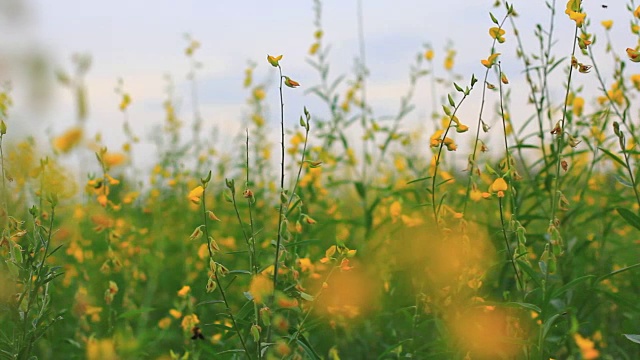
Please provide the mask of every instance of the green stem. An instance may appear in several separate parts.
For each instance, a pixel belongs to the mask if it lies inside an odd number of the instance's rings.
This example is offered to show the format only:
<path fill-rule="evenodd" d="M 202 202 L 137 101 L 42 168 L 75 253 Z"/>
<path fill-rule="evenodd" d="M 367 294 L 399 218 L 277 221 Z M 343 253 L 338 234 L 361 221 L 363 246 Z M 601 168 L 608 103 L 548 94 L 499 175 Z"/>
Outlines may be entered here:
<path fill-rule="evenodd" d="M 220 292 L 228 315 L 232 322 L 234 328 L 239 338 L 247 358 L 251 359 L 250 351 L 249 353 L 245 340 L 239 328 L 228 301 L 226 295 L 224 288 L 221 283 L 218 276 L 217 268 L 213 273 L 216 284 Z M 211 243 L 209 234 L 208 229 L 208 223 L 206 211 L 206 190 L 207 184 L 203 182 L 202 205 L 202 210 L 204 225 L 204 232 L 207 239 L 207 247 L 210 261 L 213 261 L 213 254 L 211 248 Z"/>
<path fill-rule="evenodd" d="M 284 106 L 282 86 L 283 84 L 283 80 L 282 69 L 278 63 L 279 74 L 280 72 L 279 93 L 280 98 L 281 132 L 281 154 L 280 189 L 280 194 L 278 194 L 279 205 L 278 216 L 278 224 L 275 256 L 274 265 L 273 283 L 274 295 L 277 288 L 277 282 L 279 267 L 279 258 L 282 239 L 281 231 L 282 229 L 283 218 L 284 204 L 281 198 L 284 191 L 285 163 L 285 139 L 284 116 Z"/>

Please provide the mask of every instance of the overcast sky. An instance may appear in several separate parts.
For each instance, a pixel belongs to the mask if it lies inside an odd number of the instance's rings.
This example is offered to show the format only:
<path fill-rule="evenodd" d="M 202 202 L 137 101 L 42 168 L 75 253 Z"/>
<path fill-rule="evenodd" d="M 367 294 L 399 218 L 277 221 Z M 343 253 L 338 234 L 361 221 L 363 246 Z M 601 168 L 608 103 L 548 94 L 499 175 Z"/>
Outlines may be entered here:
<path fill-rule="evenodd" d="M 220 127 L 222 131 L 234 132 L 246 108 L 247 91 L 242 88 L 243 72 L 249 59 L 257 62 L 256 78 L 260 80 L 275 75 L 275 70 L 266 63 L 266 54 L 284 54 L 282 64 L 286 73 L 300 82 L 302 88 L 287 91 L 287 117 L 297 119 L 303 105 L 310 105 L 310 110 L 322 113 L 325 109 L 314 109 L 314 100 L 303 95 L 305 86 L 316 84 L 319 77 L 305 61 L 314 33 L 313 0 L 180 1 L 158 0 L 150 1 L 114 0 L 106 2 L 79 0 L 2 0 L 3 17 L 1 48 L 13 61 L 0 61 L 0 76 L 13 78 L 16 105 L 11 118 L 25 126 L 27 132 L 36 134 L 59 134 L 74 122 L 74 110 L 71 94 L 53 82 L 46 103 L 36 111 L 25 95 L 25 75 L 14 75 L 24 62 L 25 54 L 38 53 L 44 56 L 49 69 L 71 69 L 70 55 L 77 52 L 92 54 L 93 64 L 87 78 L 90 106 L 90 130 L 103 132 L 107 145 L 118 148 L 122 143 L 121 130 L 122 118 L 117 109 L 119 99 L 113 90 L 119 77 L 134 100 L 130 112 L 134 130 L 139 133 L 163 120 L 164 74 L 171 74 L 177 85 L 178 97 L 183 99 L 183 116 L 189 120 L 188 94 L 184 93 L 188 63 L 183 51 L 187 43 L 182 35 L 189 33 L 203 44 L 196 57 L 203 63 L 199 83 L 202 113 L 207 125 Z M 457 52 L 455 71 L 463 75 L 465 84 L 472 73 L 479 77 L 485 72 L 479 60 L 488 57 L 491 43 L 488 30 L 492 25 L 488 14 L 491 10 L 500 19 L 504 14 L 504 8 L 493 9 L 494 0 L 458 0 L 436 1 L 414 0 L 363 0 L 364 27 L 367 62 L 371 75 L 368 81 L 369 100 L 378 116 L 393 114 L 408 83 L 409 66 L 427 42 L 435 48 L 437 69 L 441 75 L 446 43 L 451 42 Z M 324 42 L 331 45 L 332 77 L 349 72 L 358 51 L 356 0 L 328 0 L 323 3 Z M 621 0 L 606 2 L 585 1 L 592 32 L 603 38 L 600 20 L 613 19 L 615 40 L 620 54 L 637 43 L 628 30 L 630 16 Z M 516 20 L 530 50 L 537 49 L 532 30 L 537 22 L 547 27 L 549 15 L 544 0 L 515 0 L 515 7 L 520 16 Z M 506 42 L 497 50 L 503 53 L 502 62 L 516 92 L 522 86 L 521 64 L 514 56 L 515 42 L 510 26 L 506 26 Z M 558 41 L 555 52 L 560 57 L 569 55 L 574 25 L 564 13 L 566 1 L 558 1 L 555 30 Z M 419 86 L 416 95 L 416 110 L 408 121 L 425 121 L 430 110 L 429 87 L 424 83 Z M 478 114 L 480 89 L 477 89 L 460 114 L 472 117 L 467 123 L 473 125 Z M 15 4 L 27 3 L 19 15 L 11 11 Z M 270 97 L 272 113 L 277 109 L 277 99 Z M 576 82 L 593 83 L 593 78 L 581 77 Z M 515 103 L 525 106 L 526 92 Z"/>

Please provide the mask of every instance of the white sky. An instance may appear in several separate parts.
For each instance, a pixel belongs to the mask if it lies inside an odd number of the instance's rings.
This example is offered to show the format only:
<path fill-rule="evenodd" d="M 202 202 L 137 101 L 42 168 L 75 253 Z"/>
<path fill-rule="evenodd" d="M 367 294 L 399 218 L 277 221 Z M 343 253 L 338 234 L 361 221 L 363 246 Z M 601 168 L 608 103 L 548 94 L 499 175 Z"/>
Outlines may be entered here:
<path fill-rule="evenodd" d="M 303 96 L 305 85 L 315 85 L 319 77 L 305 61 L 314 30 L 313 0 L 180 1 L 158 0 L 152 1 L 114 0 L 106 2 L 79 0 L 28 0 L 21 16 L 8 12 L 11 4 L 22 4 L 17 0 L 1 0 L 0 5 L 3 38 L 0 42 L 0 51 L 10 55 L 0 62 L 0 78 L 12 78 L 16 101 L 10 120 L 22 124 L 24 133 L 38 135 L 59 134 L 74 122 L 74 109 L 71 93 L 53 82 L 38 85 L 38 89 L 51 89 L 44 106 L 35 107 L 29 100 L 24 65 L 25 55 L 36 52 L 45 56 L 49 71 L 56 68 L 71 69 L 70 56 L 76 52 L 89 53 L 93 58 L 93 65 L 87 77 L 90 105 L 90 130 L 103 132 L 106 144 L 117 149 L 122 143 L 121 129 L 122 119 L 117 107 L 120 98 L 113 92 L 118 78 L 124 79 L 125 88 L 133 98 L 130 114 L 134 129 L 138 134 L 163 121 L 164 74 L 171 74 L 177 85 L 178 97 L 183 99 L 182 118 L 191 119 L 185 78 L 189 64 L 183 52 L 186 44 L 182 34 L 189 33 L 203 44 L 196 57 L 203 63 L 199 85 L 202 114 L 207 125 L 233 132 L 247 108 L 244 103 L 248 93 L 241 87 L 247 60 L 257 61 L 256 79 L 275 78 L 275 70 L 266 63 L 266 54 L 283 54 L 283 71 L 302 84 L 302 88 L 286 92 L 286 116 L 295 124 L 304 104 L 314 113 L 321 115 L 326 112 L 311 95 Z M 394 114 L 408 83 L 409 66 L 424 43 L 431 43 L 436 52 L 437 71 L 443 75 L 444 48 L 450 40 L 456 50 L 456 72 L 465 76 L 460 85 L 466 84 L 472 72 L 481 79 L 485 71 L 479 60 L 488 57 L 491 41 L 487 30 L 492 24 L 487 13 L 491 11 L 500 19 L 504 14 L 504 8 L 493 9 L 494 0 L 458 0 L 438 1 L 416 0 L 363 0 L 367 61 L 371 76 L 368 81 L 368 99 L 378 116 Z M 349 71 L 358 52 L 357 33 L 356 0 L 325 0 L 323 6 L 324 42 L 331 45 L 332 78 Z M 634 47 L 637 41 L 628 31 L 630 15 L 625 9 L 626 1 L 584 1 L 591 24 L 590 30 L 604 41 L 601 20 L 613 19 L 616 50 L 622 56 L 626 47 Z M 505 44 L 498 47 L 505 71 L 509 76 L 514 94 L 513 109 L 524 109 L 527 96 L 523 89 L 522 65 L 515 57 L 515 40 L 508 24 Z M 542 0 L 516 0 L 515 7 L 520 16 L 516 20 L 529 50 L 538 48 L 532 29 L 537 22 L 547 27 L 549 15 Z M 564 13 L 566 1 L 557 1 L 555 54 L 560 57 L 569 55 L 574 25 Z M 407 121 L 415 123 L 427 119 L 431 104 L 428 84 L 423 80 L 416 95 L 416 110 Z M 473 127 L 477 118 L 481 89 L 479 85 L 460 114 L 469 117 L 467 124 Z M 595 75 L 589 74 L 576 78 L 577 83 L 594 84 Z M 272 115 L 277 115 L 277 98 L 270 97 Z M 562 83 L 554 87 L 562 94 Z"/>

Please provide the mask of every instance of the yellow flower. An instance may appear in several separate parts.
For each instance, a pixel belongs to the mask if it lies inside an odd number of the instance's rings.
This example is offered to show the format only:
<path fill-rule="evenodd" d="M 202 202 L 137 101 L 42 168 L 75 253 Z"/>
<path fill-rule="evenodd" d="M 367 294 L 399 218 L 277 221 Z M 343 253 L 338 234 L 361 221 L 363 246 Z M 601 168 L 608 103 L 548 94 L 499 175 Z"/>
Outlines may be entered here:
<path fill-rule="evenodd" d="M 634 11 L 633 13 L 636 18 L 640 18 L 640 6 L 638 6 Z"/>
<path fill-rule="evenodd" d="M 263 87 L 261 86 L 257 86 L 259 87 L 254 88 L 253 92 L 253 96 L 256 100 L 260 101 L 264 99 L 266 95 L 266 93 Z"/>
<path fill-rule="evenodd" d="M 200 323 L 200 322 L 196 314 L 189 314 L 191 315 L 187 315 L 182 319 L 181 326 L 185 332 L 190 330 L 195 326 Z"/>
<path fill-rule="evenodd" d="M 97 196 L 97 200 L 99 204 L 103 207 L 106 207 L 108 200 L 106 195 L 105 194 L 101 194 Z"/>
<path fill-rule="evenodd" d="M 434 55 L 434 51 L 432 49 L 428 49 L 425 53 L 424 56 L 426 60 L 431 61 L 433 59 Z"/>
<path fill-rule="evenodd" d="M 456 128 L 456 132 L 460 133 L 464 133 L 464 132 L 468 131 L 469 127 L 468 126 L 461 123 L 459 123 Z"/>
<path fill-rule="evenodd" d="M 294 80 L 286 76 L 285 75 L 285 80 L 284 82 L 286 86 L 291 88 L 295 88 L 299 86 L 300 86 L 300 84 Z"/>
<path fill-rule="evenodd" d="M 279 61 L 282 59 L 283 55 L 275 56 L 268 55 L 267 58 L 268 61 L 272 66 L 277 67 L 279 66 Z"/>
<path fill-rule="evenodd" d="M 171 309 L 170 308 L 169 313 L 173 318 L 179 319 L 182 315 L 183 314 L 179 311 L 175 309 Z"/>
<path fill-rule="evenodd" d="M 273 282 L 265 275 L 260 274 L 253 277 L 250 284 L 249 291 L 253 298 L 256 303 L 261 304 L 273 293 Z"/>
<path fill-rule="evenodd" d="M 295 148 L 297 148 L 300 144 L 304 143 L 305 138 L 303 134 L 299 131 L 297 131 L 291 138 L 290 142 L 292 147 Z"/>
<path fill-rule="evenodd" d="M 482 192 L 476 189 L 474 189 L 470 191 L 469 196 L 472 201 L 476 202 L 482 199 Z"/>
<path fill-rule="evenodd" d="M 576 12 L 580 10 L 581 4 L 581 0 L 569 0 L 567 3 L 565 12 L 568 16 L 571 12 Z"/>
<path fill-rule="evenodd" d="M 402 206 L 400 202 L 399 201 L 394 201 L 390 206 L 389 208 L 389 212 L 392 219 L 394 223 L 395 223 L 402 213 Z"/>
<path fill-rule="evenodd" d="M 165 317 L 158 321 L 158 327 L 163 330 L 168 328 L 170 326 L 171 322 L 171 318 L 167 317 Z"/>
<path fill-rule="evenodd" d="M 317 43 L 312 44 L 309 50 L 309 54 L 311 55 L 315 55 L 317 52 L 320 46 L 320 44 L 316 42 Z"/>
<path fill-rule="evenodd" d="M 583 111 L 584 105 L 584 99 L 581 97 L 575 97 L 573 101 L 573 113 L 577 116 L 581 116 Z"/>
<path fill-rule="evenodd" d="M 114 360 L 119 358 L 117 354 L 115 349 L 115 345 L 112 339 L 103 339 L 99 340 L 94 338 L 90 338 L 86 346 L 86 359 L 91 360 L 113 359 Z"/>
<path fill-rule="evenodd" d="M 122 95 L 122 98 L 119 108 L 121 111 L 125 111 L 131 103 L 131 99 L 130 95 L 125 93 L 125 94 Z"/>
<path fill-rule="evenodd" d="M 312 271 L 314 270 L 314 266 L 309 258 L 301 258 L 297 260 L 297 263 L 300 268 L 301 271 L 304 272 Z"/>
<path fill-rule="evenodd" d="M 582 13 L 574 11 L 571 11 L 569 14 L 570 19 L 575 21 L 577 27 L 581 28 L 583 24 L 586 17 L 586 13 Z"/>
<path fill-rule="evenodd" d="M 445 59 L 444 66 L 444 67 L 446 70 L 450 70 L 453 68 L 454 64 L 454 58 L 456 54 L 455 50 L 449 50 Z"/>
<path fill-rule="evenodd" d="M 446 138 L 443 141 L 444 145 L 446 146 L 448 151 L 455 151 L 457 150 L 457 146 L 454 141 L 454 140 L 448 137 L 444 137 Z"/>
<path fill-rule="evenodd" d="M 626 51 L 629 58 L 632 62 L 640 62 L 640 52 L 636 50 L 631 48 L 627 48 Z"/>
<path fill-rule="evenodd" d="M 73 127 L 67 131 L 62 135 L 54 139 L 53 145 L 55 149 L 63 153 L 67 153 L 77 145 L 79 144 L 82 139 L 83 135 L 83 130 L 78 127 Z"/>
<path fill-rule="evenodd" d="M 632 82 L 634 86 L 637 90 L 640 90 L 640 74 L 633 74 L 630 79 Z"/>
<path fill-rule="evenodd" d="M 587 360 L 596 359 L 599 357 L 599 350 L 595 349 L 595 345 L 593 341 L 589 340 L 588 338 L 584 338 L 579 334 L 576 333 L 574 336 L 574 339 L 577 345 L 580 349 L 581 354 L 583 359 Z"/>
<path fill-rule="evenodd" d="M 265 123 L 265 119 L 259 114 L 253 114 L 252 116 L 252 120 L 255 125 L 259 127 L 263 126 Z"/>
<path fill-rule="evenodd" d="M 489 33 L 492 38 L 497 40 L 499 43 L 503 43 L 505 40 L 504 36 L 505 32 L 505 30 L 497 27 L 493 27 L 489 29 Z"/>
<path fill-rule="evenodd" d="M 603 20 L 601 23 L 603 27 L 607 30 L 610 30 L 613 24 L 613 21 L 611 20 Z"/>
<path fill-rule="evenodd" d="M 485 67 L 490 68 L 492 67 L 495 62 L 496 58 L 501 54 L 499 53 L 493 53 L 495 54 L 491 54 L 487 59 L 481 60 L 481 62 Z"/>
<path fill-rule="evenodd" d="M 191 202 L 195 204 L 199 204 L 202 196 L 204 192 L 204 188 L 201 186 L 197 186 L 197 187 L 190 191 L 187 197 Z"/>
<path fill-rule="evenodd" d="M 508 185 L 504 179 L 505 178 L 499 177 L 493 182 L 490 188 L 491 191 L 494 192 L 504 191 L 508 189 Z"/>
<path fill-rule="evenodd" d="M 111 168 L 122 164 L 126 161 L 127 158 L 124 154 L 120 153 L 107 153 L 102 156 L 103 161 L 107 167 Z"/>
<path fill-rule="evenodd" d="M 445 131 L 441 130 L 437 130 L 430 138 L 430 146 L 432 147 L 438 147 L 441 141 L 440 137 L 443 133 Z"/>
<path fill-rule="evenodd" d="M 190 291 L 191 290 L 190 286 L 186 285 L 185 284 L 177 293 L 177 295 L 180 297 L 185 298 Z"/>

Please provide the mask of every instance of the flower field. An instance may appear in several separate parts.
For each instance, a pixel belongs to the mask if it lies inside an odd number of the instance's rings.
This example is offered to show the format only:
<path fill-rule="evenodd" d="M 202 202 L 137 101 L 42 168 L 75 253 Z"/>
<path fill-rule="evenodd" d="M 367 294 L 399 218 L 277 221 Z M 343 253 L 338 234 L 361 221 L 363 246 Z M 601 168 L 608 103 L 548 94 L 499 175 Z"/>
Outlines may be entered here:
<path fill-rule="evenodd" d="M 45 142 L 13 136 L 12 89 L 5 85 L 0 92 L 0 228 L 0 359 L 465 359 L 640 359 L 640 171 L 640 104 L 640 6 L 629 0 L 625 18 L 594 22 L 581 0 L 548 1 L 549 19 L 531 28 L 524 26 L 518 5 L 498 0 L 486 9 L 485 43 L 478 45 L 477 74 L 457 72 L 455 44 L 442 50 L 427 44 L 416 49 L 405 94 L 388 94 L 400 100 L 394 116 L 377 115 L 367 95 L 372 82 L 363 53 L 348 74 L 333 73 L 320 0 L 311 1 L 315 21 L 309 27 L 308 65 L 316 72 L 316 84 L 299 81 L 286 54 L 274 52 L 252 61 L 245 70 L 246 115 L 230 149 L 217 146 L 197 105 L 200 41 L 188 36 L 183 54 L 190 70 L 187 80 L 193 109 L 181 109 L 175 93 L 167 91 L 157 129 L 148 135 L 135 132 L 130 110 L 138 105 L 123 80 L 117 81 L 122 147 L 110 148 L 89 129 L 89 102 L 84 79 L 92 73 L 90 56 L 73 56 L 73 69 L 56 71 L 59 86 L 73 94 L 75 125 L 57 129 Z M 303 91 L 310 104 L 296 109 L 300 117 L 290 118 L 288 96 Z M 416 103 L 431 104 L 417 127 L 407 121 Z M 629 27 L 624 42 L 610 34 L 615 27 Z M 152 157 L 139 146 L 148 137 L 157 150 Z M 133 158 L 152 162 L 148 172 L 134 166 Z M 571 33 L 557 31 L 556 23 L 571 24 Z M 418 92 L 421 83 L 430 88 L 430 99 Z"/>

